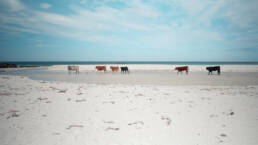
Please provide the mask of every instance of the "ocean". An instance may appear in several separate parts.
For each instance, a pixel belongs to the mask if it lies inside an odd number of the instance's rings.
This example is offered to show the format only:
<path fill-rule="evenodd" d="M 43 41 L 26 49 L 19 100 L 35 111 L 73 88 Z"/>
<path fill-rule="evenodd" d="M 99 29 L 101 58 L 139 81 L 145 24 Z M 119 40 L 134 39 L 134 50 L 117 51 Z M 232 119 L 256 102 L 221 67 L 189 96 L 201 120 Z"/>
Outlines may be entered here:
<path fill-rule="evenodd" d="M 61 65 L 71 65 L 75 64 L 80 65 L 87 65 L 106 64 L 152 64 L 177 65 L 258 65 L 258 62 L 214 62 L 208 62 L 202 61 L 204 62 L 198 61 L 12 61 L 10 62 L 5 62 L 8 63 L 13 63 L 21 66 L 22 65 L 31 65 L 42 66 Z"/>

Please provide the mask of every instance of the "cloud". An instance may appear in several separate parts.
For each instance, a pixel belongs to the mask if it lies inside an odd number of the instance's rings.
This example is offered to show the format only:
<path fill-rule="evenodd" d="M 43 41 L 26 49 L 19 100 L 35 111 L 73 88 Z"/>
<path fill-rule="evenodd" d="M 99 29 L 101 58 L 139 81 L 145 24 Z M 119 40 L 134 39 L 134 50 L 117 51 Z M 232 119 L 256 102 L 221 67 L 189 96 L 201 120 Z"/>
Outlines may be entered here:
<path fill-rule="evenodd" d="M 40 33 L 34 30 L 23 28 L 9 26 L 1 25 L 0 26 L 1 29 L 5 29 L 13 31 L 25 32 L 28 33 L 38 34 Z"/>
<path fill-rule="evenodd" d="M 40 3 L 40 7 L 43 9 L 48 9 L 53 6 L 47 3 Z"/>
<path fill-rule="evenodd" d="M 82 4 L 86 4 L 88 2 L 85 0 L 81 0 L 80 3 Z"/>
<path fill-rule="evenodd" d="M 230 0 L 225 2 L 228 4 L 227 11 L 225 11 L 224 16 L 228 19 L 229 19 L 232 24 L 236 25 L 241 28 L 248 28 L 255 27 L 257 30 L 258 18 L 258 14 L 257 16 L 258 11 L 257 7 L 258 3 L 258 1 L 252 0 L 248 1 L 244 1 L 238 0 L 236 1 Z"/>
<path fill-rule="evenodd" d="M 136 48 L 143 45 L 147 48 L 170 48 L 174 49 L 192 46 L 202 48 L 208 48 L 220 46 L 223 47 L 237 47 L 236 44 L 247 45 L 252 48 L 257 46 L 258 37 L 252 37 L 252 39 L 244 40 L 245 37 L 257 36 L 257 18 L 255 6 L 256 2 L 236 3 L 230 0 L 227 1 L 221 0 L 208 1 L 202 0 L 195 1 L 191 0 L 180 1 L 170 0 L 168 5 L 164 4 L 148 3 L 138 0 L 130 1 L 126 1 L 125 6 L 120 8 L 115 8 L 107 4 L 111 0 L 106 0 L 102 2 L 92 6 L 86 0 L 87 7 L 74 4 L 69 7 L 69 13 L 64 14 L 51 12 L 45 12 L 27 7 L 18 0 L 1 1 L 4 6 L 12 9 L 12 12 L 0 11 L 0 31 L 3 30 L 17 31 L 23 33 L 43 34 L 58 37 L 63 37 L 75 40 L 86 41 L 96 43 L 107 43 L 113 45 L 118 43 L 126 45 L 131 45 Z M 228 25 L 223 25 L 220 31 L 217 30 L 220 28 L 213 24 L 213 20 L 218 18 L 226 21 Z M 41 3 L 41 8 L 50 8 L 51 4 Z M 250 33 L 254 33 L 253 35 L 244 33 L 246 29 Z M 170 7 L 165 9 L 162 7 Z M 47 4 L 43 7 L 42 4 Z M 236 27 L 241 27 L 241 30 Z"/>
<path fill-rule="evenodd" d="M 7 9 L 9 11 L 15 12 L 23 10 L 26 8 L 25 5 L 20 2 L 20 0 L 0 0 L 0 5 L 4 6 L 4 9 Z"/>

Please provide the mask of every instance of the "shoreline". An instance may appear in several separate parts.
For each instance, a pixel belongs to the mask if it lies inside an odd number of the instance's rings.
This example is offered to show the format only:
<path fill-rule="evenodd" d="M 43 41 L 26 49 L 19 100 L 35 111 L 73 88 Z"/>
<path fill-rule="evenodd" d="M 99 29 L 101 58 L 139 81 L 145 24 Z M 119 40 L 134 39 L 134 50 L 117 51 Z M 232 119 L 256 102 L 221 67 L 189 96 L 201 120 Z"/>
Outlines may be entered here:
<path fill-rule="evenodd" d="M 219 85 L 233 86 L 258 85 L 258 65 L 250 67 L 244 65 L 240 66 L 221 66 L 221 75 L 217 75 L 217 72 L 214 72 L 214 75 L 208 75 L 208 71 L 205 70 L 205 67 L 199 66 L 189 66 L 190 70 L 189 74 L 187 76 L 184 71 L 182 74 L 177 74 L 175 70 L 171 69 L 167 69 L 168 67 L 173 68 L 172 66 L 150 65 L 127 65 L 129 69 L 130 73 L 128 74 L 121 74 L 121 72 L 114 72 L 114 73 L 109 70 L 106 72 L 97 72 L 95 69 L 95 65 L 79 65 L 81 74 L 77 75 L 73 73 L 69 74 L 66 65 L 56 66 L 34 68 L 8 69 L 8 72 L 0 72 L 0 75 L 14 75 L 27 76 L 34 80 L 43 80 L 56 81 L 77 83 L 104 84 L 136 84 L 161 85 L 182 86 L 201 85 L 221 86 Z"/>
<path fill-rule="evenodd" d="M 129 69 L 129 71 L 175 71 L 174 68 L 180 66 L 185 66 L 183 65 L 170 65 L 164 64 L 160 65 L 152 64 L 124 64 L 122 65 L 102 65 L 107 67 L 107 71 L 111 72 L 110 67 L 111 66 L 120 66 L 118 67 L 127 66 Z M 221 72 L 258 72 L 258 65 L 220 65 L 221 67 Z M 212 65 L 188 65 L 190 70 L 188 71 L 193 72 L 207 72 L 206 67 L 209 66 L 214 66 Z M 91 72 L 96 72 L 95 66 L 98 66 L 96 65 L 75 65 L 80 67 L 80 71 Z M 48 70 L 53 71 L 67 71 L 67 66 L 69 65 L 54 65 L 48 67 Z"/>

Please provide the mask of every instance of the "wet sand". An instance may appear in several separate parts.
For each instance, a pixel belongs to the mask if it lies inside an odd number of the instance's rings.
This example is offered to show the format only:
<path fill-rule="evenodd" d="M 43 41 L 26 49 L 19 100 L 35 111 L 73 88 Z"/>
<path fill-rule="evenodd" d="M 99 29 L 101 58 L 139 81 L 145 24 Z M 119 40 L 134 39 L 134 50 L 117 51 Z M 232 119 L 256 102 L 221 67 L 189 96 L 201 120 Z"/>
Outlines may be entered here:
<path fill-rule="evenodd" d="M 143 72 L 132 72 L 128 74 L 122 74 L 119 72 L 114 73 L 110 72 L 102 73 L 104 72 L 82 72 L 78 75 L 74 74 L 69 75 L 66 71 L 61 71 L 57 73 L 43 74 L 38 75 L 36 74 L 32 75 L 31 78 L 39 80 L 45 80 L 60 81 L 78 83 L 88 83 L 111 84 L 132 84 L 130 85 L 138 84 L 161 85 L 203 85 L 222 86 L 220 85 L 232 86 L 243 85 L 241 86 L 250 85 L 258 85 L 258 72 L 225 72 L 220 75 L 215 74 L 213 75 L 209 75 L 205 72 L 193 72 L 186 75 L 185 73 L 176 75 L 178 74 L 175 72 L 166 72 L 162 71 L 158 72 L 153 71 Z"/>
<path fill-rule="evenodd" d="M 141 66 L 135 65 L 130 65 L 130 74 L 121 74 L 121 72 L 114 72 L 114 73 L 109 70 L 106 72 L 97 72 L 94 70 L 94 66 L 86 65 L 80 67 L 80 72 L 79 76 L 74 73 L 69 74 L 67 70 L 66 71 L 67 66 L 56 66 L 36 68 L 21 69 L 9 69 L 1 70 L 7 72 L 0 72 L 0 75 L 12 75 L 25 76 L 35 80 L 56 81 L 77 83 L 98 84 L 119 84 L 136 85 L 134 84 L 143 85 L 169 85 L 173 86 L 196 85 L 221 86 L 239 86 L 254 85 L 258 85 L 258 66 L 223 66 L 223 71 L 222 69 L 221 75 L 217 75 L 217 73 L 213 71 L 213 75 L 208 75 L 208 73 L 205 69 L 205 66 L 191 66 L 190 71 L 188 75 L 184 72 L 182 74 L 178 74 L 174 69 L 168 69 L 170 66 L 152 65 Z"/>

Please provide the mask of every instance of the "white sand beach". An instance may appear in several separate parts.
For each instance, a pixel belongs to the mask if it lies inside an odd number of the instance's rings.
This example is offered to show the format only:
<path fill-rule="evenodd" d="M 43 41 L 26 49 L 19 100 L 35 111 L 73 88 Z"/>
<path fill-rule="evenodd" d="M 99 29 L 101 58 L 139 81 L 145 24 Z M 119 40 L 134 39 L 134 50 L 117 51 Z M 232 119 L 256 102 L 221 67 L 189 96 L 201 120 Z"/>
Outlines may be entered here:
<path fill-rule="evenodd" d="M 79 145 L 83 144 L 92 145 L 167 145 L 175 144 L 184 145 L 215 145 L 219 144 L 228 145 L 258 145 L 258 103 L 257 66 L 246 69 L 233 68 L 240 71 L 231 73 L 225 71 L 219 76 L 216 75 L 208 76 L 206 72 L 198 72 L 187 75 L 175 75 L 169 76 L 179 83 L 160 84 L 153 77 L 152 79 L 156 81 L 148 81 L 143 79 L 134 84 L 138 78 L 142 78 L 145 73 L 132 73 L 126 75 L 107 73 L 82 73 L 79 75 L 67 75 L 62 77 L 71 77 L 65 81 L 51 81 L 33 80 L 25 76 L 0 75 L 0 135 L 1 145 Z M 92 77 L 92 82 L 86 79 L 84 83 L 80 82 L 73 83 L 71 80 L 77 77 L 88 77 Z M 52 71 L 63 71 L 57 68 L 61 66 L 56 66 L 48 68 Z M 151 76 L 157 76 L 155 72 L 151 72 L 146 78 L 151 79 Z M 113 77 L 114 80 L 120 78 L 120 81 L 116 82 L 110 81 L 109 77 Z M 97 77 L 101 77 L 102 81 L 94 80 L 93 76 Z M 167 77 L 167 75 L 162 75 L 162 79 Z M 187 83 L 188 80 L 196 83 Z M 212 83 L 218 79 L 218 83 Z M 58 73 L 53 76 L 57 77 Z M 241 70 L 249 70 L 245 72 Z M 123 76 L 126 81 L 123 81 Z"/>
<path fill-rule="evenodd" d="M 258 0 L 119 0 L 0 0 L 0 145 L 258 145 Z"/>

